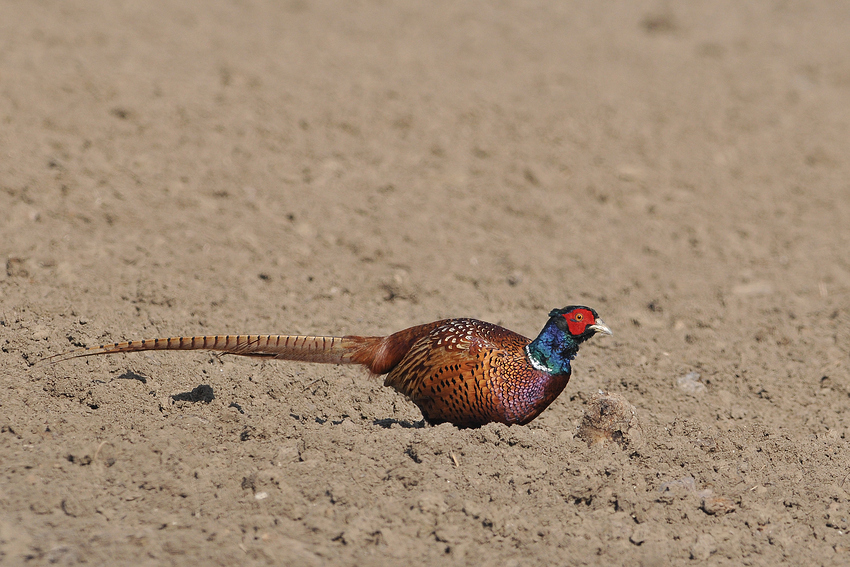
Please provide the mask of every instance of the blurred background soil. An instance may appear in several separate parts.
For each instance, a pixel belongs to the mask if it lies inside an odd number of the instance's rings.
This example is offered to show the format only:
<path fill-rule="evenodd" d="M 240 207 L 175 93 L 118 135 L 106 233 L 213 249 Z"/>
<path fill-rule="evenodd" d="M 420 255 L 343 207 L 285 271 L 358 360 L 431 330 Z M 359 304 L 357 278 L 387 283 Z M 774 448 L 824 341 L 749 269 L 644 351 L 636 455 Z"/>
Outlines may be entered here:
<path fill-rule="evenodd" d="M 372 565 L 666 565 L 703 561 L 724 565 L 850 565 L 850 57 L 850 3 L 826 1 L 617 2 L 322 2 L 261 0 L 0 2 L 0 563 Z M 40 358 L 72 348 L 133 338 L 212 333 L 383 334 L 443 317 L 472 316 L 534 337 L 552 308 L 577 303 L 594 306 L 615 334 L 583 346 L 567 391 L 528 427 L 424 427 L 418 408 L 358 368 L 255 361 L 200 353 L 141 353 L 33 366 Z M 602 389 L 633 403 L 640 435 L 626 442 L 589 445 L 575 434 Z"/>

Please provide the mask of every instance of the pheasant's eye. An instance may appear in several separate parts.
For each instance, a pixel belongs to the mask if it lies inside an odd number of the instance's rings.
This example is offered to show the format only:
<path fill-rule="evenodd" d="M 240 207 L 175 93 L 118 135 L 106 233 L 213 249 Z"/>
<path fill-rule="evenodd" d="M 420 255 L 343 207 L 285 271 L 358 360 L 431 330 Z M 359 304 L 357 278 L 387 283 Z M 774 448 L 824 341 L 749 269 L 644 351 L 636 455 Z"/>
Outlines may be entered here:
<path fill-rule="evenodd" d="M 580 321 L 583 319 L 583 315 L 580 313 L 578 314 L 576 314 L 574 320 L 576 321 Z"/>

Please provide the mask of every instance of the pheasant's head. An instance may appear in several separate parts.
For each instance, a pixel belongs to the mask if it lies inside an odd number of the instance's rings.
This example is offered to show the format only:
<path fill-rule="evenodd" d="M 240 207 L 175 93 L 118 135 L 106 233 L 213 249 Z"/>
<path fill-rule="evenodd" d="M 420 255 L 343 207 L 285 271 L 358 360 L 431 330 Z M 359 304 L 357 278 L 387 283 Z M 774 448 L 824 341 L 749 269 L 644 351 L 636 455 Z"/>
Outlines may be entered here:
<path fill-rule="evenodd" d="M 576 356 L 580 344 L 597 333 L 608 335 L 613 334 L 608 326 L 604 324 L 593 309 L 582 306 L 569 306 L 562 309 L 554 309 L 549 313 L 550 318 L 537 338 L 525 348 L 531 365 L 536 369 L 555 375 L 570 375 L 570 361 Z"/>
<path fill-rule="evenodd" d="M 569 306 L 561 309 L 554 309 L 549 313 L 550 319 L 561 330 L 571 337 L 576 343 L 580 343 L 588 339 L 598 332 L 605 335 L 612 335 L 612 331 L 599 317 L 597 313 L 594 309 L 583 306 Z"/>

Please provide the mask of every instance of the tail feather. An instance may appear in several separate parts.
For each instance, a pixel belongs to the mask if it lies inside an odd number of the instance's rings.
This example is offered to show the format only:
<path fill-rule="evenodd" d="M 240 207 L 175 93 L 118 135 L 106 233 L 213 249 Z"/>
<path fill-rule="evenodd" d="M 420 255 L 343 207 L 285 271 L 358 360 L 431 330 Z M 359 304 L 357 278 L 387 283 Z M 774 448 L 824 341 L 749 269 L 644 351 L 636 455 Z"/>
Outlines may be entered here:
<path fill-rule="evenodd" d="M 200 336 L 160 338 L 126 341 L 75 350 L 51 356 L 45 359 L 46 362 L 54 363 L 70 359 L 97 355 L 159 350 L 207 350 L 236 355 L 321 363 L 331 363 L 342 364 L 363 362 L 351 359 L 358 351 L 374 342 L 380 341 L 381 337 L 330 337 L 291 335 L 204 335 Z"/>
<path fill-rule="evenodd" d="M 209 335 L 147 339 L 119 342 L 65 352 L 45 358 L 44 362 L 55 363 L 70 359 L 99 355 L 160 350 L 207 350 L 236 355 L 318 363 L 347 364 L 359 364 L 365 366 L 375 375 L 387 374 L 406 356 L 416 342 L 444 321 L 437 322 L 409 328 L 385 337 L 372 337 L 354 336 L 332 337 L 296 335 Z"/>

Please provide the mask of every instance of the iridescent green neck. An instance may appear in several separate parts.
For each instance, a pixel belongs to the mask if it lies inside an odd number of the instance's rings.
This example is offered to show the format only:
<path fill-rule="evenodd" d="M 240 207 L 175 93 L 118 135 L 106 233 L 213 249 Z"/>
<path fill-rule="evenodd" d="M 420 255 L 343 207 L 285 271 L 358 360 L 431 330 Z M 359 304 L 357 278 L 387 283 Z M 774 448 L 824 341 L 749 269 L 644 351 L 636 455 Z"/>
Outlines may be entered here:
<path fill-rule="evenodd" d="M 555 375 L 570 374 L 571 370 L 570 362 L 576 355 L 580 345 L 571 337 L 550 320 L 536 339 L 526 346 L 526 352 L 530 362 L 536 369 Z"/>

